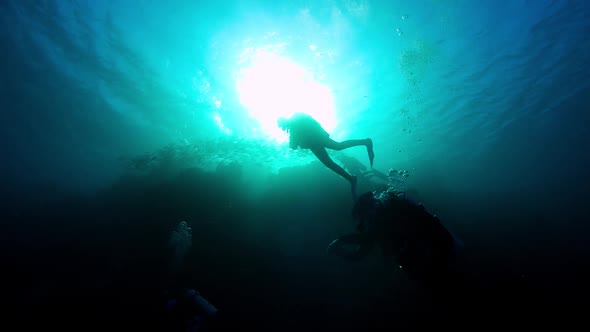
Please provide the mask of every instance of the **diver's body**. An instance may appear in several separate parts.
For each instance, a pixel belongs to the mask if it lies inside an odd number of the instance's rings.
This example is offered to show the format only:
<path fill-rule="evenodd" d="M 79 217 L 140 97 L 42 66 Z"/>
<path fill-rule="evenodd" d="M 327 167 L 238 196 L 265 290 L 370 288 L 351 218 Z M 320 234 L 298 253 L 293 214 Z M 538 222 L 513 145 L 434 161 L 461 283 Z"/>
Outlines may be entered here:
<path fill-rule="evenodd" d="M 363 139 L 347 140 L 340 142 L 335 141 L 328 136 L 330 136 L 315 119 L 304 113 L 295 113 L 291 118 L 279 118 L 278 123 L 279 127 L 290 134 L 290 140 L 289 145 L 292 150 L 297 148 L 308 149 L 327 167 L 350 182 L 353 197 L 356 201 L 356 188 L 357 178 L 347 172 L 339 165 L 334 162 L 327 153 L 326 149 L 336 150 L 338 151 L 352 147 L 359 146 L 366 146 L 371 166 L 372 168 L 374 159 L 373 144 L 371 138 Z"/>
<path fill-rule="evenodd" d="M 220 325 L 218 308 L 213 305 L 198 292 L 193 289 L 184 289 L 169 293 L 167 291 L 164 295 L 164 307 L 165 311 L 164 320 L 162 323 L 166 331 L 193 332 L 203 332 L 217 329 Z"/>
<path fill-rule="evenodd" d="M 353 210 L 353 216 L 358 222 L 357 232 L 342 236 L 331 243 L 328 248 L 328 252 L 350 260 L 359 260 L 366 256 L 376 244 L 380 247 L 384 256 L 395 260 L 410 278 L 428 282 L 439 278 L 447 273 L 453 262 L 457 250 L 461 245 L 445 228 L 437 217 L 429 213 L 422 204 L 417 204 L 402 193 L 392 193 L 386 192 L 378 200 L 371 191 L 360 196 Z"/>

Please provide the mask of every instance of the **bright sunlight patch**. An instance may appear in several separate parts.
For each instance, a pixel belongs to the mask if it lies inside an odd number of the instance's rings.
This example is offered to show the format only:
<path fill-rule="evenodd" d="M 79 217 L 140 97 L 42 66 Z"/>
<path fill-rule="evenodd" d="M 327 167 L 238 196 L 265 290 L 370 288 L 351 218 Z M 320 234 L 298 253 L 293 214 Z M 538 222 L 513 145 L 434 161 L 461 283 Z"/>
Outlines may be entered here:
<path fill-rule="evenodd" d="M 329 132 L 335 128 L 336 121 L 333 97 L 329 88 L 320 84 L 314 80 L 313 76 L 304 69 L 287 59 L 278 55 L 260 51 L 252 55 L 248 62 L 249 66 L 241 69 L 237 79 L 237 86 L 240 102 L 248 111 L 250 116 L 258 120 L 261 130 L 272 138 L 282 142 L 288 137 L 277 127 L 277 119 L 282 116 L 289 116 L 296 112 L 303 112 L 309 114 L 321 123 L 324 128 Z"/>

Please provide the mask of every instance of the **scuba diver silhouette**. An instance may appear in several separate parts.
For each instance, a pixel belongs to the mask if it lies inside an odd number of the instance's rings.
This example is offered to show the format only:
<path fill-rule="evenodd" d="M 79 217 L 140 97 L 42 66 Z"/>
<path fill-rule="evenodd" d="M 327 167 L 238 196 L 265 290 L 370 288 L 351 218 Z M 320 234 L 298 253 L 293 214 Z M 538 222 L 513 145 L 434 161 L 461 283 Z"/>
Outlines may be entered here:
<path fill-rule="evenodd" d="M 327 167 L 350 182 L 353 200 L 356 200 L 356 191 L 357 177 L 350 174 L 339 165 L 333 161 L 331 157 L 327 153 L 326 149 L 336 150 L 338 151 L 352 147 L 359 146 L 366 146 L 371 168 L 373 165 L 374 155 L 372 139 L 368 138 L 364 139 L 359 139 L 347 140 L 339 142 L 335 141 L 328 136 L 330 136 L 314 118 L 307 114 L 303 113 L 296 113 L 289 118 L 280 117 L 277 122 L 278 126 L 290 135 L 290 140 L 289 144 L 290 148 L 295 150 L 296 148 L 308 149 Z"/>
<path fill-rule="evenodd" d="M 367 256 L 375 246 L 380 247 L 384 257 L 392 258 L 407 275 L 410 279 L 417 280 L 427 284 L 445 280 L 447 276 L 452 276 L 458 254 L 462 251 L 463 242 L 453 234 L 441 223 L 439 218 L 427 211 L 423 204 L 416 202 L 404 192 L 386 191 L 382 193 L 367 192 L 360 196 L 352 211 L 353 218 L 358 222 L 356 231 L 339 237 L 328 246 L 327 252 L 350 261 L 358 261 Z"/>

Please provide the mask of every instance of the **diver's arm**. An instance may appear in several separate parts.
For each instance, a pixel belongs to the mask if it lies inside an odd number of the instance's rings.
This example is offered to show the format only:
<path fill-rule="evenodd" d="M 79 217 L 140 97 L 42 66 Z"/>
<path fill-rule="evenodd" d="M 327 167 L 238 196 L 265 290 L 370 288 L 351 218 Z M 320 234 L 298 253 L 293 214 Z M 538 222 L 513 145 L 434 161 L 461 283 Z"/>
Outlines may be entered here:
<path fill-rule="evenodd" d="M 328 247 L 327 252 L 330 254 L 334 254 L 347 260 L 352 261 L 358 261 L 365 257 L 370 252 L 374 245 L 374 241 L 364 233 L 358 232 L 344 235 L 333 241 Z"/>

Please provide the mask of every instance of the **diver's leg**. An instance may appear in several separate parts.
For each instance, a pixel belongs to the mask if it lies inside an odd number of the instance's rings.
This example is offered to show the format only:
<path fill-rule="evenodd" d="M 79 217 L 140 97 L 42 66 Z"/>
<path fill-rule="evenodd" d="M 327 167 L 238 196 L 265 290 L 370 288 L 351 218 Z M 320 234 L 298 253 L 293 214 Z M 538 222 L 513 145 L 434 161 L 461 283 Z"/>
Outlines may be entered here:
<path fill-rule="evenodd" d="M 340 166 L 333 161 L 328 154 L 325 148 L 310 148 L 310 149 L 318 159 L 320 161 L 327 167 L 350 182 L 353 199 L 356 201 L 356 191 L 357 177 L 352 175 L 347 172 Z"/>
<path fill-rule="evenodd" d="M 353 176 L 347 172 L 340 166 L 334 162 L 328 154 L 325 148 L 312 148 L 310 149 L 318 159 L 320 161 L 327 167 L 350 182 L 352 181 Z"/>
<path fill-rule="evenodd" d="M 328 138 L 326 141 L 325 146 L 326 148 L 339 151 L 342 150 L 357 146 L 368 146 L 369 142 L 370 139 L 363 139 L 347 140 L 339 142 L 333 140 Z"/>
<path fill-rule="evenodd" d="M 330 149 L 339 151 L 345 149 L 352 147 L 359 146 L 366 146 L 369 159 L 371 167 L 373 167 L 374 154 L 373 147 L 373 143 L 372 139 L 368 138 L 367 139 L 347 140 L 341 142 L 337 142 L 333 140 L 328 138 L 325 143 L 325 147 Z"/>

